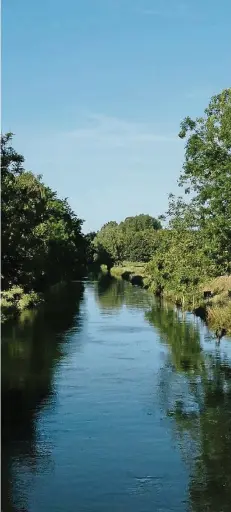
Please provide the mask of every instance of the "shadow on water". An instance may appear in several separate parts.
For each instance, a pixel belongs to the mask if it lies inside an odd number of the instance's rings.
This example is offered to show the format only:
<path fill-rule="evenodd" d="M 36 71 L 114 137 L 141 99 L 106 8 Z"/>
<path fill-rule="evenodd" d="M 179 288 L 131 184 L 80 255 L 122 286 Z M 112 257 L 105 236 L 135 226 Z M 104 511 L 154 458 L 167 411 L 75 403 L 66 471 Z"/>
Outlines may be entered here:
<path fill-rule="evenodd" d="M 179 444 L 185 461 L 190 469 L 189 496 L 190 510 L 195 511 L 229 512 L 231 502 L 231 361 L 213 346 L 211 352 L 201 348 L 199 326 L 185 318 L 178 312 L 167 306 L 154 306 L 146 315 L 147 320 L 155 327 L 159 334 L 160 340 L 169 347 L 169 358 L 160 373 L 160 399 L 165 411 L 172 421 L 174 433 Z"/>
<path fill-rule="evenodd" d="M 67 286 L 56 286 L 50 291 L 45 305 L 38 310 L 27 311 L 18 319 L 17 323 L 10 323 L 4 326 L 2 330 L 2 435 L 2 512 L 22 510 L 26 510 L 26 498 L 22 506 L 18 504 L 17 493 L 17 483 L 14 476 L 14 467 L 17 466 L 17 473 L 25 472 L 25 468 L 29 467 L 31 472 L 36 472 L 36 460 L 42 458 L 45 465 L 49 462 L 49 449 L 41 452 L 37 437 L 36 428 L 37 417 L 40 410 L 51 403 L 54 398 L 53 378 L 56 367 L 64 355 L 65 335 L 69 330 L 82 328 L 79 313 L 84 290 L 83 284 L 79 282 Z M 20 499 L 23 494 L 20 488 Z"/>

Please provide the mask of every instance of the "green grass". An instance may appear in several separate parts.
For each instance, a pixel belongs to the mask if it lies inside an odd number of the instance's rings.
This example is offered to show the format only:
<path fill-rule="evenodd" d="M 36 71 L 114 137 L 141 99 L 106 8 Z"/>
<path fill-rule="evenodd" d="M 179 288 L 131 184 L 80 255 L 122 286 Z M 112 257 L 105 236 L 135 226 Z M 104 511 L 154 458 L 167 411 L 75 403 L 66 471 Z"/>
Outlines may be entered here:
<path fill-rule="evenodd" d="M 204 315 L 208 324 L 212 329 L 216 329 L 222 327 L 226 329 L 227 333 L 231 334 L 231 299 L 230 295 L 231 289 L 231 276 L 222 276 L 209 280 L 192 292 L 190 292 L 184 296 L 184 302 L 182 305 L 182 297 L 176 295 L 175 291 L 165 291 L 164 296 L 171 302 L 177 303 L 185 309 L 192 310 L 200 310 L 202 315 Z M 121 278 L 124 273 L 127 272 L 143 277 L 143 282 L 146 288 L 155 293 L 155 288 L 153 285 L 152 276 L 147 274 L 146 270 L 147 264 L 139 262 L 131 262 L 125 261 L 119 266 L 114 266 L 111 270 L 111 275 L 117 278 Z M 204 300 L 204 291 L 212 291 L 212 296 L 208 301 Z"/>
<path fill-rule="evenodd" d="M 145 277 L 146 264 L 141 262 L 129 262 L 125 261 L 119 266 L 114 266 L 111 270 L 111 275 L 115 277 L 121 277 L 124 272 L 129 272 L 135 275 L 138 275 L 142 277 Z"/>
<path fill-rule="evenodd" d="M 224 327 L 229 335 L 230 333 L 231 335 L 231 301 L 229 301 L 229 303 L 219 306 L 215 305 L 207 308 L 207 319 L 208 325 L 210 325 L 215 331 L 215 329 Z"/>
<path fill-rule="evenodd" d="M 223 327 L 226 329 L 229 334 L 231 334 L 231 299 L 230 295 L 231 287 L 231 276 L 221 276 L 207 282 L 202 288 L 203 291 L 207 290 L 212 292 L 213 296 L 209 301 L 209 303 L 206 308 L 206 315 L 208 323 L 211 327 L 215 329 Z"/>

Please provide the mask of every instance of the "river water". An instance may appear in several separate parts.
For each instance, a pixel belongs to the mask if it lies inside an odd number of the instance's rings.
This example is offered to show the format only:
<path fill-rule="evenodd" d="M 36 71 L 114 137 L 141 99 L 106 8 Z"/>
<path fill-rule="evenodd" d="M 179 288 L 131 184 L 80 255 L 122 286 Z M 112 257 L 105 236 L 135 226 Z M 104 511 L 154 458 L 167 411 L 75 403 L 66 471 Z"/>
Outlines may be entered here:
<path fill-rule="evenodd" d="M 102 277 L 73 284 L 51 292 L 45 306 L 37 311 L 24 313 L 17 323 L 5 326 L 2 332 L 2 511 L 53 512 L 139 512 L 195 511 L 226 512 L 231 510 L 231 342 L 225 337 L 218 347 L 204 324 L 191 314 L 184 315 L 165 304 L 161 304 L 149 293 L 122 281 Z"/>

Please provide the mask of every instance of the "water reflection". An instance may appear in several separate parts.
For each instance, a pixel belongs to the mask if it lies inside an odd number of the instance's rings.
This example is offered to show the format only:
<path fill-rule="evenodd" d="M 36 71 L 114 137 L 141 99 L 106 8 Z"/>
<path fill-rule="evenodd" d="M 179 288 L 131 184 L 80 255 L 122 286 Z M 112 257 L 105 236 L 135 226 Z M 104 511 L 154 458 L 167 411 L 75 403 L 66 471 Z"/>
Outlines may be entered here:
<path fill-rule="evenodd" d="M 153 324 L 160 334 L 160 339 L 168 345 L 170 358 L 162 370 L 160 375 L 161 401 L 167 413 L 172 419 L 175 432 L 185 460 L 190 467 L 191 475 L 189 486 L 190 508 L 194 511 L 230 511 L 231 497 L 231 363 L 227 357 L 222 357 L 220 351 L 215 348 L 212 353 L 201 348 L 200 333 L 198 326 L 187 320 L 179 317 L 179 313 L 168 307 L 160 307 L 156 306 L 146 314 L 146 318 Z"/>
<path fill-rule="evenodd" d="M 98 279 L 95 283 L 95 295 L 96 301 L 99 305 L 102 312 L 109 314 L 115 310 L 120 310 L 124 303 L 124 281 L 115 279 L 109 275 L 101 273 Z"/>
<path fill-rule="evenodd" d="M 197 325 L 191 321 L 187 323 L 179 310 L 174 309 L 167 304 L 157 302 L 153 308 L 145 314 L 146 319 L 156 328 L 160 336 L 160 340 L 167 344 L 169 348 L 171 356 L 171 360 L 175 368 L 179 372 L 183 372 L 188 375 L 200 373 L 201 368 L 204 363 L 200 339 L 200 332 Z"/>
<path fill-rule="evenodd" d="M 159 375 L 160 380 L 159 385 L 161 404 L 167 415 L 171 418 L 174 434 L 180 446 L 184 460 L 190 468 L 189 496 L 190 510 L 203 512 L 207 510 L 211 512 L 226 511 L 230 510 L 231 497 L 231 360 L 221 356 L 221 351 L 217 349 L 213 340 L 212 351 L 202 347 L 201 338 L 202 324 L 168 305 L 157 301 L 151 309 L 146 310 L 153 300 L 146 293 L 146 301 L 140 301 L 141 290 L 121 281 L 106 279 L 96 285 L 99 304 L 103 307 L 117 308 L 125 304 L 130 308 L 143 308 L 146 320 L 155 328 L 160 340 L 169 350 L 167 359 L 164 366 L 160 368 Z"/>
<path fill-rule="evenodd" d="M 2 333 L 2 471 L 2 511 L 27 510 L 25 487 L 30 485 L 30 479 L 29 474 L 36 472 L 38 458 L 40 470 L 44 470 L 49 463 L 49 445 L 44 438 L 41 443 L 36 430 L 37 417 L 41 408 L 50 406 L 55 398 L 53 384 L 54 371 L 65 352 L 65 334 L 73 328 L 80 328 L 79 308 L 83 297 L 83 286 L 80 282 L 68 287 L 55 288 L 50 292 L 45 306 L 38 311 L 25 312 L 19 319 L 17 323 L 4 326 Z M 20 479 L 24 480 L 23 484 L 20 484 Z"/>
<path fill-rule="evenodd" d="M 102 310 L 108 313 L 113 313 L 113 310 L 120 310 L 124 304 L 130 309 L 136 310 L 140 308 L 142 309 L 150 307 L 153 302 L 153 296 L 146 291 L 143 290 L 138 287 L 129 285 L 124 280 L 120 279 L 116 279 L 106 274 L 100 274 L 97 281 L 95 281 L 95 294 L 96 300 Z M 142 302 L 140 298 L 142 294 Z"/>
<path fill-rule="evenodd" d="M 99 280 L 85 286 L 88 297 L 88 316 L 81 319 L 85 308 L 79 306 L 83 298 L 83 287 L 80 282 L 53 294 L 42 311 L 25 313 L 17 324 L 5 326 L 3 331 L 2 356 L 2 437 L 3 443 L 2 468 L 3 511 L 30 510 L 27 501 L 33 475 L 46 472 L 53 463 L 61 462 L 60 480 L 55 479 L 54 487 L 65 479 L 68 483 L 59 493 L 66 489 L 67 510 L 75 510 L 79 502 L 83 510 L 118 510 L 121 503 L 121 510 L 150 510 L 159 492 L 158 510 L 166 506 L 162 502 L 168 488 L 173 510 L 182 510 L 220 512 L 230 510 L 231 494 L 231 363 L 221 346 L 216 348 L 215 341 L 204 343 L 202 323 L 154 299 L 152 295 L 121 280 L 100 276 Z M 72 389 L 68 403 L 63 389 L 63 402 L 67 404 L 65 430 L 60 430 L 64 419 L 62 413 L 53 420 L 59 433 L 56 456 L 52 455 L 53 424 L 39 432 L 37 426 L 40 412 L 53 407 L 57 399 L 55 380 L 62 361 L 74 351 L 62 378 Z M 189 472 L 187 505 L 183 495 L 184 490 L 179 480 L 179 466 L 175 467 L 172 449 L 172 437 L 180 449 L 179 463 L 186 462 Z M 84 336 L 85 357 L 75 362 L 75 331 L 80 329 Z M 134 502 L 132 493 L 124 490 L 133 488 L 129 473 L 136 474 L 139 469 L 141 476 Z M 91 335 L 107 340 L 106 344 L 91 342 Z M 61 442 L 63 448 L 70 447 L 65 452 L 65 458 L 59 451 Z M 104 494 L 107 486 L 111 489 L 110 496 Z M 70 420 L 73 430 L 66 434 Z M 151 484 L 154 480 L 156 487 L 152 495 Z M 110 316 L 116 313 L 116 326 Z M 89 481 L 92 485 L 92 498 L 89 492 Z M 81 459 L 83 445 L 86 453 Z M 53 474 L 48 481 L 52 486 Z M 63 443 L 65 435 L 70 439 Z M 169 435 L 170 444 L 165 447 Z M 102 376 L 107 373 L 107 380 Z"/>

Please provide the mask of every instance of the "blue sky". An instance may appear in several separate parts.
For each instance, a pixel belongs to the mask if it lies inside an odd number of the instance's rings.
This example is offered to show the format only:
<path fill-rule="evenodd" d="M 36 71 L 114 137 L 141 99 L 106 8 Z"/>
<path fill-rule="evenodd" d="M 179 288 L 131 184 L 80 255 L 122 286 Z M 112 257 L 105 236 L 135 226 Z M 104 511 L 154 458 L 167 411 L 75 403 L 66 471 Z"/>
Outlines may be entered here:
<path fill-rule="evenodd" d="M 180 122 L 186 115 L 201 116 L 210 96 L 231 85 L 231 41 L 230 32 L 231 4 L 230 0 L 106 0 L 46 0 L 40 2 L 28 0 L 3 0 L 2 19 L 3 26 L 2 105 L 2 130 L 15 132 L 15 147 L 26 157 L 26 168 L 42 174 L 44 181 L 56 190 L 61 197 L 68 197 L 72 207 L 81 218 L 85 219 L 84 231 L 97 230 L 107 220 L 121 220 L 127 216 L 145 212 L 155 216 L 166 211 L 168 192 L 179 192 L 176 183 L 184 158 L 184 144 L 177 137 Z"/>

